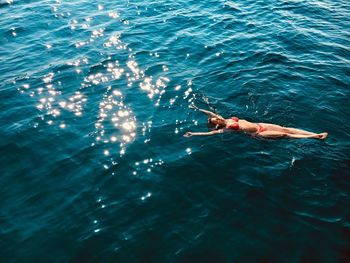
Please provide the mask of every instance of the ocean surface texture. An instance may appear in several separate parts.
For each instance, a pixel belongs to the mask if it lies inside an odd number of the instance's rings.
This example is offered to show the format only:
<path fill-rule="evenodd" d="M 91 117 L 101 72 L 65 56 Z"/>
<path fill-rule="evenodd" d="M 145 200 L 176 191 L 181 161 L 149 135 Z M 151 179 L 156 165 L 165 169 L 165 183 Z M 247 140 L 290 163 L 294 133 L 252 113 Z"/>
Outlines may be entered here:
<path fill-rule="evenodd" d="M 7 262 L 249 262 L 350 262 L 350 2 L 346 0 L 239 0 L 235 1 L 215 0 L 120 0 L 116 1 L 58 0 L 0 0 L 0 200 L 0 262 Z M 329 137 L 324 141 L 308 139 L 296 140 L 287 139 L 269 140 L 234 132 L 208 137 L 182 137 L 186 131 L 209 131 L 206 116 L 189 108 L 192 102 L 202 108 L 214 110 L 226 117 L 235 116 L 255 122 L 267 122 L 319 132 L 329 132 Z"/>

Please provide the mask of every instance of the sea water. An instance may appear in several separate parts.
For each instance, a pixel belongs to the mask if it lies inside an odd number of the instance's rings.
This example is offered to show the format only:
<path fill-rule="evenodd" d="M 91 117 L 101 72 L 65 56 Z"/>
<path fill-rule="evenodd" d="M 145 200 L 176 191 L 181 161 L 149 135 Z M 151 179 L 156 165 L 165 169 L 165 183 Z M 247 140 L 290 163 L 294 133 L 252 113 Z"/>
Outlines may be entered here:
<path fill-rule="evenodd" d="M 1 169 L 0 250 L 1 262 L 348 262 L 350 258 L 350 109 L 349 105 L 350 91 L 350 6 L 347 0 L 300 0 L 242 1 L 209 0 L 203 1 L 186 0 L 154 1 L 9 0 L 0 2 L 0 165 Z M 235 116 L 255 122 L 267 122 L 330 134 L 326 140 L 266 140 L 235 132 L 209 137 L 182 137 L 186 131 L 208 131 L 205 115 L 188 108 L 193 102 L 199 107 L 215 111 L 226 117 Z"/>

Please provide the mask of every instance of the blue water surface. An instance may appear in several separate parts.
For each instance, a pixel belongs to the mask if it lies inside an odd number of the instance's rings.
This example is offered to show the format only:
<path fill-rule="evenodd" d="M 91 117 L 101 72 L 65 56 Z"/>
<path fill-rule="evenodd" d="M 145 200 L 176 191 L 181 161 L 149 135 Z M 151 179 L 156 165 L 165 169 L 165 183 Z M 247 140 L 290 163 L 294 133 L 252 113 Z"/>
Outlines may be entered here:
<path fill-rule="evenodd" d="M 0 262 L 350 262 L 350 106 L 350 5 L 348 0 L 286 0 L 256 1 L 132 0 L 107 1 L 65 0 L 0 0 L 0 200 Z M 326 140 L 266 140 L 239 133 L 230 133 L 209 137 L 182 137 L 186 131 L 208 131 L 205 116 L 189 108 L 192 102 L 203 108 L 214 110 L 227 117 L 234 115 L 255 122 L 268 122 L 330 134 Z"/>

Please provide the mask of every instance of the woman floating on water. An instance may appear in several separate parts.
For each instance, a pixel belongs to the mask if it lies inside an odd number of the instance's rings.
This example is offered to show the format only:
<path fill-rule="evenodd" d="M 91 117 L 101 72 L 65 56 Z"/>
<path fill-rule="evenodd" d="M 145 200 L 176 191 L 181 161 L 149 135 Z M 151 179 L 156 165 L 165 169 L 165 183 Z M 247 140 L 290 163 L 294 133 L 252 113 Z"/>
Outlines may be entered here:
<path fill-rule="evenodd" d="M 221 116 L 212 112 L 206 110 L 200 109 L 194 105 L 189 106 L 194 109 L 198 110 L 208 115 L 208 122 L 216 126 L 214 131 L 206 132 L 188 132 L 183 135 L 186 137 L 195 136 L 212 135 L 222 133 L 226 130 L 230 130 L 241 131 L 249 133 L 258 136 L 266 138 L 280 138 L 284 137 L 291 138 L 305 138 L 324 139 L 327 137 L 328 133 L 325 132 L 317 134 L 299 129 L 284 127 L 278 125 L 267 123 L 254 123 L 235 117 L 225 119 Z"/>

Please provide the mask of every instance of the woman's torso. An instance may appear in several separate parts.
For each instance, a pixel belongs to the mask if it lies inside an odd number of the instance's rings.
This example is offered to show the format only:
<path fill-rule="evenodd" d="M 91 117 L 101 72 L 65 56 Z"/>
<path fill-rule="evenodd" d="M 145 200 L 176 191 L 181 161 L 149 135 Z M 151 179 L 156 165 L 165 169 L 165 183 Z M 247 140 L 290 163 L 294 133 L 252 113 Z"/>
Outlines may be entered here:
<path fill-rule="evenodd" d="M 269 123 L 255 123 L 242 119 L 238 119 L 237 117 L 233 117 L 229 119 L 226 119 L 227 123 L 226 128 L 236 130 L 240 130 L 245 132 L 254 133 L 259 133 L 265 131 L 278 131 L 282 132 L 285 131 L 285 128 L 279 125 L 277 125 Z"/>
<path fill-rule="evenodd" d="M 241 130 L 247 132 L 254 133 L 258 131 L 260 126 L 255 123 L 250 122 L 243 119 L 236 119 L 232 118 L 226 120 L 227 122 L 226 128 L 236 130 Z"/>

